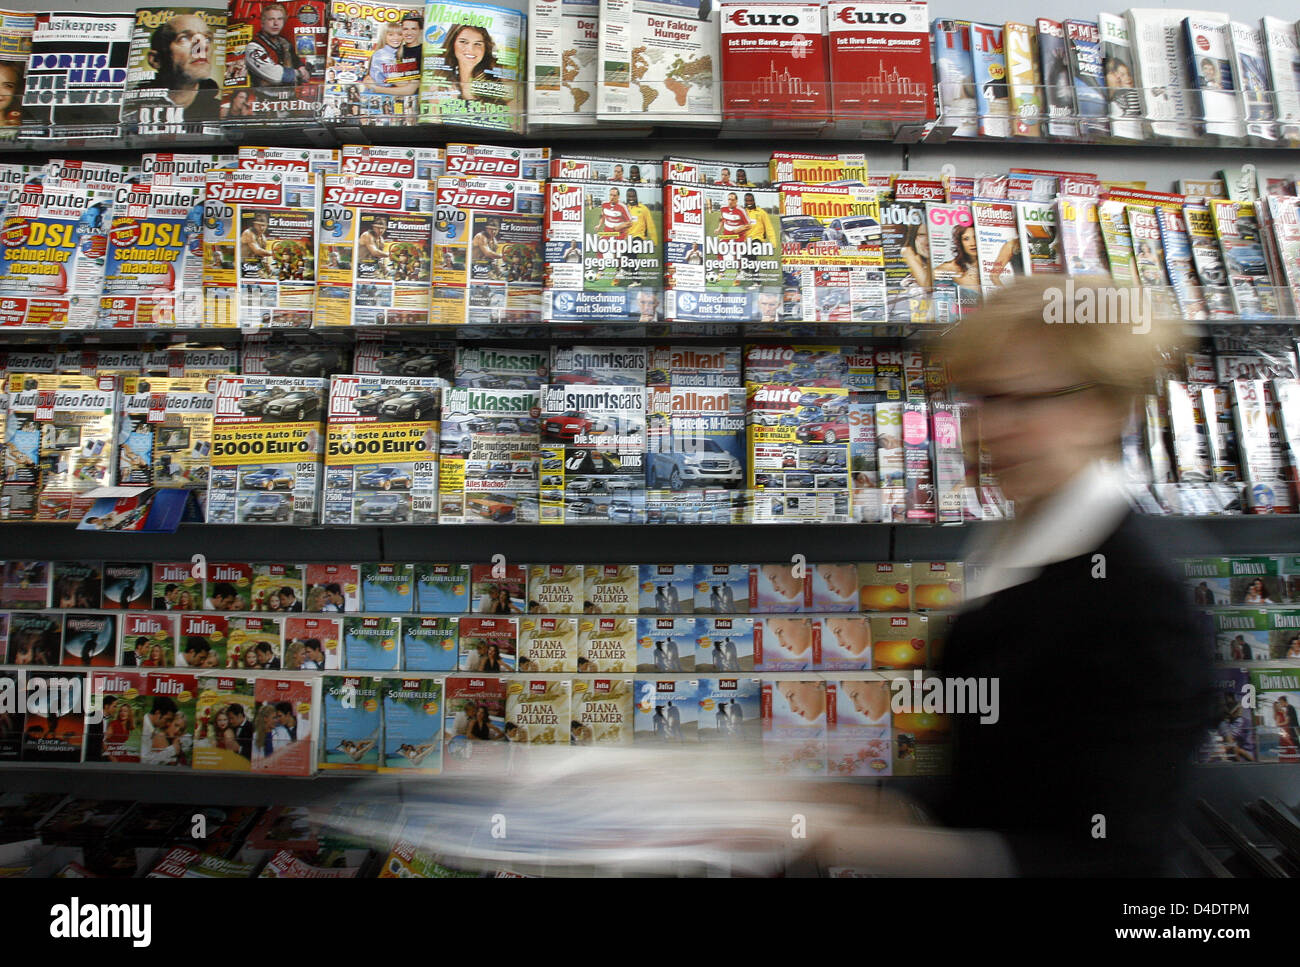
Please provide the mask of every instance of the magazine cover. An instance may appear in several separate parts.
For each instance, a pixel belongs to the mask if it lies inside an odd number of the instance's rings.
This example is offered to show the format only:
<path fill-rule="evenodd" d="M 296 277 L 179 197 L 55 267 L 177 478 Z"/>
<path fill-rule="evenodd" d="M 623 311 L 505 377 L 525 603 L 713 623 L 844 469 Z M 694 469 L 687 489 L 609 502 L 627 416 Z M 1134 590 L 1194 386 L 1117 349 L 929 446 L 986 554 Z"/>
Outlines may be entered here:
<path fill-rule="evenodd" d="M 645 614 L 671 615 L 682 614 L 694 614 L 694 582 L 696 565 L 677 565 L 641 564 L 640 569 L 640 613 Z"/>
<path fill-rule="evenodd" d="M 127 65 L 127 82 L 121 110 L 121 122 L 140 135 L 163 135 L 217 133 L 224 65 L 227 12 L 225 5 L 217 7 L 147 7 L 136 10 Z"/>
<path fill-rule="evenodd" d="M 50 563 L 53 588 L 51 596 L 51 606 L 60 609 L 85 609 L 98 607 L 102 588 L 102 570 L 99 562 L 67 561 L 55 561 Z"/>
<path fill-rule="evenodd" d="M 913 579 L 911 562 L 875 562 L 858 564 L 861 610 L 866 612 L 891 611 L 907 611 L 911 605 Z"/>
<path fill-rule="evenodd" d="M 1255 207 L 1252 203 L 1210 199 L 1209 204 L 1213 216 L 1214 226 L 1227 274 L 1227 281 L 1236 311 L 1241 318 L 1272 318 L 1277 315 L 1279 303 L 1263 252 Z"/>
<path fill-rule="evenodd" d="M 519 619 L 511 617 L 483 617 L 475 615 L 459 617 L 458 622 L 459 656 L 458 670 L 486 674 L 516 671 L 519 630 Z"/>
<path fill-rule="evenodd" d="M 71 675 L 65 672 L 28 672 L 25 676 L 26 681 L 25 712 L 22 737 L 21 759 L 26 762 L 80 763 L 83 759 L 86 727 L 83 697 L 89 689 L 88 677 L 79 674 Z"/>
<path fill-rule="evenodd" d="M 1258 703 L 1256 710 L 1256 736 L 1258 743 L 1258 761 L 1265 762 L 1290 763 L 1300 762 L 1300 716 L 1297 711 L 1300 707 L 1300 672 L 1293 668 L 1278 667 L 1254 670 L 1250 672 Z"/>
<path fill-rule="evenodd" d="M 627 183 L 652 189 L 660 188 L 662 162 L 643 157 L 595 156 L 564 153 L 555 153 L 550 162 L 549 177 L 558 180 L 576 179 L 580 180 Z"/>
<path fill-rule="evenodd" d="M 740 616 L 696 618 L 695 670 L 703 672 L 737 672 L 754 670 L 754 619 Z"/>
<path fill-rule="evenodd" d="M 1270 659 L 1270 633 L 1271 617 L 1275 615 L 1291 627 L 1289 637 L 1296 637 L 1294 626 L 1298 615 L 1293 613 L 1251 609 L 1234 608 L 1230 609 L 1216 609 L 1213 613 L 1215 658 L 1219 661 L 1262 661 Z M 1285 657 L 1285 646 L 1282 652 L 1278 657 Z"/>
<path fill-rule="evenodd" d="M 1167 274 L 1171 283 L 1181 316 L 1185 319 L 1204 320 L 1208 315 L 1206 304 L 1201 294 L 1199 279 L 1195 271 L 1190 239 L 1181 211 L 1176 207 L 1161 205 L 1155 211 Z"/>
<path fill-rule="evenodd" d="M 539 454 L 539 394 L 538 390 L 460 389 L 444 390 L 440 438 L 439 522 L 452 523 L 536 521 Z M 547 466 L 548 472 L 564 468 Z"/>
<path fill-rule="evenodd" d="M 430 321 L 439 324 L 535 323 L 540 320 L 543 270 L 542 256 L 544 184 L 534 181 L 507 181 L 497 178 L 464 178 L 445 176 L 438 179 L 435 214 L 433 292 Z"/>
<path fill-rule="evenodd" d="M 454 386 L 491 389 L 524 390 L 537 390 L 549 381 L 549 356 L 546 351 L 502 348 L 482 348 L 457 345 L 455 355 Z"/>
<path fill-rule="evenodd" d="M 5 209 L 2 230 L 10 242 L 0 253 L 0 292 L 8 306 L 4 316 L 9 325 L 62 329 L 94 328 L 106 272 L 107 235 L 113 213 L 115 191 L 67 186 L 66 181 L 48 185 L 32 179 L 14 193 Z"/>
<path fill-rule="evenodd" d="M 522 147 L 476 143 L 459 143 L 449 142 L 446 147 L 444 174 L 450 177 L 471 179 L 484 178 L 544 182 L 549 176 L 552 152 L 550 147 Z"/>
<path fill-rule="evenodd" d="M 60 12 L 38 13 L 21 94 L 25 119 L 38 128 L 31 137 L 64 137 L 71 133 L 76 136 L 107 137 L 115 135 L 128 77 L 128 64 L 135 14 Z"/>
<path fill-rule="evenodd" d="M 98 487 L 113 485 L 117 463 L 112 454 L 116 433 L 117 391 L 99 389 L 95 378 L 71 376 L 51 377 L 11 374 L 9 381 L 9 411 L 5 441 L 5 491 L 8 519 L 56 521 L 81 519 L 93 502 L 84 495 Z"/>
<path fill-rule="evenodd" d="M 382 562 L 360 564 L 362 592 L 361 611 L 373 612 L 411 613 L 413 609 L 413 592 L 414 574 L 413 565 L 408 563 L 390 563 Z"/>
<path fill-rule="evenodd" d="M 782 247 L 781 265 L 786 278 L 786 288 L 798 290 L 798 313 L 787 307 L 784 315 L 808 322 L 855 322 L 884 321 L 887 317 L 884 257 L 881 245 L 880 202 L 874 190 L 858 185 L 836 186 L 785 184 L 780 191 Z"/>
<path fill-rule="evenodd" d="M 453 683 L 464 680 L 448 679 L 445 697 L 442 681 L 416 677 L 386 677 L 381 680 L 382 710 L 382 754 L 378 766 L 379 773 L 401 773 L 419 775 L 435 775 L 443 772 L 444 744 L 443 725 L 445 710 L 450 708 Z M 447 758 L 452 756 L 452 736 L 448 735 Z"/>
<path fill-rule="evenodd" d="M 279 146 L 241 145 L 238 150 L 237 169 L 249 171 L 287 171 L 322 174 L 339 173 L 340 163 L 340 153 L 338 149 L 328 148 L 296 148 Z"/>
<path fill-rule="evenodd" d="M 445 149 L 431 146 L 390 146 L 363 144 L 347 144 L 340 148 L 339 174 L 375 177 L 383 179 L 413 179 L 419 181 L 431 181 L 443 175 L 445 167 Z"/>
<path fill-rule="evenodd" d="M 202 259 L 204 187 L 192 185 L 166 186 L 139 184 L 118 188 L 109 230 L 99 322 L 102 328 L 200 328 L 203 323 L 203 263 Z"/>
<path fill-rule="evenodd" d="M 750 159 L 739 161 L 715 160 L 678 156 L 667 156 L 662 161 L 662 179 L 664 183 L 670 182 L 745 189 L 766 189 L 773 188 L 770 159 Z"/>
<path fill-rule="evenodd" d="M 215 395 L 210 391 L 208 379 L 181 379 L 127 376 L 122 379 L 121 409 L 118 420 L 118 484 L 190 489 L 206 494 L 208 483 Z"/>
<path fill-rule="evenodd" d="M 757 131 L 790 130 L 818 130 L 830 120 L 832 99 L 830 88 L 827 41 L 827 12 L 824 4 L 813 2 L 767 3 L 758 11 L 740 0 L 725 0 L 719 6 L 722 103 L 724 124 Z"/>
<path fill-rule="evenodd" d="M 470 605 L 470 570 L 468 565 L 454 564 L 415 563 L 414 568 L 415 590 L 415 610 L 420 613 L 435 614 L 456 614 L 466 612 Z"/>
<path fill-rule="evenodd" d="M 583 614 L 627 614 L 634 615 L 639 612 L 639 565 L 598 564 L 585 566 Z"/>
<path fill-rule="evenodd" d="M 1042 73 L 1038 53 L 1038 37 L 1035 27 L 1020 23 L 1009 22 L 1004 25 L 1004 49 L 1007 65 L 1007 82 L 1010 97 L 1014 136 L 1039 138 L 1042 133 L 1042 119 L 1044 102 Z"/>
<path fill-rule="evenodd" d="M 542 523 L 639 522 L 638 504 L 644 501 L 646 434 L 646 388 L 616 385 L 548 384 L 541 389 L 541 463 L 557 468 L 548 475 L 562 480 L 541 493 Z"/>
<path fill-rule="evenodd" d="M 204 606 L 204 580 L 194 573 L 196 565 L 187 561 L 172 563 L 156 563 L 151 566 L 152 592 L 152 609 L 156 611 L 196 610 Z"/>
<path fill-rule="evenodd" d="M 754 668 L 758 671 L 802 671 L 820 667 L 822 662 L 821 619 L 803 616 L 787 617 L 758 616 L 754 618 Z"/>
<path fill-rule="evenodd" d="M 850 519 L 850 494 L 847 469 L 850 438 L 847 416 L 849 391 L 845 389 L 764 384 L 751 387 L 747 432 L 749 447 L 748 486 L 752 494 L 752 511 L 756 522 Z"/>
<path fill-rule="evenodd" d="M 250 601 L 250 610 L 257 612 L 300 612 L 304 610 L 304 574 L 302 565 L 275 563 L 259 563 L 252 566 Z"/>
<path fill-rule="evenodd" d="M 1239 115 L 1245 122 L 1245 134 L 1250 137 L 1267 141 L 1277 140 L 1277 131 L 1273 89 L 1274 85 L 1264 48 L 1264 40 L 1259 26 L 1234 21 L 1229 24 L 1229 37 L 1232 56 L 1232 67 L 1235 72 Z"/>
<path fill-rule="evenodd" d="M 840 680 L 827 683 L 827 746 L 828 774 L 832 776 L 889 776 L 893 774 L 891 692 L 888 682 Z"/>
<path fill-rule="evenodd" d="M 571 732 L 570 681 L 511 680 L 507 686 L 504 732 L 508 742 L 518 745 L 569 745 Z"/>
<path fill-rule="evenodd" d="M 427 182 L 416 179 L 352 175 L 325 175 L 319 229 L 319 284 L 315 298 L 316 327 L 339 326 L 425 325 L 429 319 L 429 309 L 434 210 L 434 194 Z"/>
<path fill-rule="evenodd" d="M 396 671 L 402 667 L 400 647 L 400 620 L 397 616 L 351 615 L 343 617 L 343 667 L 348 670 L 381 671 Z"/>
<path fill-rule="evenodd" d="M 304 611 L 329 613 L 352 612 L 360 610 L 359 588 L 360 582 L 359 568 L 355 565 L 335 564 L 306 564 L 305 569 L 305 580 Z"/>
<path fill-rule="evenodd" d="M 129 667 L 167 668 L 176 666 L 176 617 L 169 612 L 124 613 L 119 620 L 118 666 Z"/>
<path fill-rule="evenodd" d="M 1169 431 L 1172 445 L 1173 467 L 1178 482 L 1201 483 L 1210 481 L 1212 477 L 1208 437 L 1199 398 L 1186 383 L 1169 379 L 1164 386 L 1167 398 Z"/>
<path fill-rule="evenodd" d="M 582 322 L 594 319 L 612 322 L 657 322 L 661 317 L 659 305 L 662 275 L 662 195 L 655 189 L 623 183 L 552 179 L 546 185 L 546 203 L 542 322 Z"/>
<path fill-rule="evenodd" d="M 730 387 L 742 385 L 741 347 L 737 346 L 721 347 L 694 347 L 686 344 L 654 346 L 650 348 L 645 382 L 647 386 L 682 386 Z"/>
<path fill-rule="evenodd" d="M 847 671 L 871 669 L 873 653 L 870 623 L 866 615 L 829 615 L 819 619 L 821 626 L 820 635 L 822 654 L 818 668 L 830 671 Z"/>
<path fill-rule="evenodd" d="M 786 182 L 804 185 L 831 185 L 852 184 L 860 186 L 867 181 L 867 160 L 865 155 L 859 152 L 830 154 L 786 151 L 774 151 L 769 161 L 769 169 L 773 187 L 780 189 Z"/>
<path fill-rule="evenodd" d="M 99 712 L 98 721 L 86 726 L 84 762 L 140 763 L 144 722 L 149 710 L 149 700 L 146 694 L 146 676 L 139 674 L 115 671 L 108 673 L 95 673 L 90 676 L 91 707 Z"/>
<path fill-rule="evenodd" d="M 323 0 L 235 0 L 229 4 L 221 120 L 234 123 L 256 123 L 282 119 L 316 119 L 321 109 L 327 41 L 327 3 Z M 336 2 L 333 6 L 346 8 L 352 4 Z"/>
<path fill-rule="evenodd" d="M 1108 117 L 1109 109 L 1107 94 L 1108 82 L 1105 73 L 1100 34 L 1096 21 L 1066 20 L 1064 24 L 1071 76 L 1074 84 L 1075 103 L 1079 118 L 1080 134 L 1086 136 L 1104 136 L 1111 133 Z"/>
<path fill-rule="evenodd" d="M 505 727 L 506 680 L 493 677 L 450 677 L 445 680 L 445 690 L 442 714 L 445 770 L 448 774 L 495 776 L 504 773 L 508 751 Z"/>
<path fill-rule="evenodd" d="M 1036 23 L 1040 68 L 1047 110 L 1046 132 L 1050 137 L 1075 138 L 1079 136 L 1078 115 L 1074 82 L 1070 70 L 1070 54 L 1064 24 L 1049 19 L 1037 18 Z"/>
<path fill-rule="evenodd" d="M 1289 287 L 1293 304 L 1300 307 L 1300 199 L 1294 196 L 1281 196 L 1271 195 L 1265 200 L 1270 212 L 1275 241 L 1285 275 L 1285 284 Z"/>
<path fill-rule="evenodd" d="M 776 191 L 670 181 L 664 187 L 664 319 L 692 322 L 731 321 L 776 322 L 782 301 L 781 257 L 779 253 L 780 199 Z"/>
<path fill-rule="evenodd" d="M 1066 274 L 1080 276 L 1109 275 L 1109 269 L 1106 263 L 1096 200 L 1090 197 L 1059 195 L 1057 201 L 1057 218 L 1063 266 Z"/>
<path fill-rule="evenodd" d="M 859 611 L 859 584 L 856 564 L 825 564 L 816 564 L 810 571 L 810 610 L 817 612 Z"/>
<path fill-rule="evenodd" d="M 587 345 L 551 346 L 550 384 L 615 384 L 641 387 L 647 385 L 647 361 L 648 347 L 643 346 Z"/>
<path fill-rule="evenodd" d="M 345 120 L 350 123 L 372 125 L 408 125 L 418 120 L 424 38 L 424 6 L 421 2 L 360 4 L 335 0 L 331 4 L 325 74 L 323 118 Z"/>
<path fill-rule="evenodd" d="M 1048 202 L 1018 201 L 1015 206 L 1022 271 L 1025 275 L 1046 274 L 1050 275 L 1063 274 L 1065 269 L 1056 205 Z"/>
<path fill-rule="evenodd" d="M 748 614 L 750 578 L 750 566 L 737 564 L 697 564 L 695 568 L 694 583 L 695 614 L 722 615 Z"/>
<path fill-rule="evenodd" d="M 930 311 L 929 294 L 931 283 L 929 226 L 926 221 L 924 203 L 920 201 L 893 201 L 880 205 L 881 241 L 885 267 L 887 302 L 890 322 L 928 322 Z"/>
<path fill-rule="evenodd" d="M 932 300 L 934 320 L 938 322 L 954 321 L 977 306 L 980 298 L 980 276 L 977 255 L 976 232 L 969 203 L 945 204 L 926 202 L 925 208 L 928 239 L 930 272 L 933 285 Z"/>
<path fill-rule="evenodd" d="M 529 566 L 527 608 L 528 614 L 583 614 L 584 590 L 584 567 L 580 565 L 552 564 L 534 564 Z M 555 486 L 555 481 L 549 481 L 546 486 Z"/>
<path fill-rule="evenodd" d="M 826 6 L 830 71 L 833 88 L 833 109 L 836 122 L 851 122 L 837 124 L 837 131 L 852 137 L 855 129 L 864 132 L 874 130 L 860 121 L 885 118 L 893 123 L 933 121 L 936 116 L 928 7 L 924 0 L 885 0 L 866 9 L 851 0 L 832 0 Z"/>
<path fill-rule="evenodd" d="M 526 98 L 522 89 L 527 80 L 524 49 L 527 39 L 524 13 L 504 7 L 464 2 L 436 0 L 427 4 L 419 94 L 421 122 L 518 132 L 524 130 Z"/>
<path fill-rule="evenodd" d="M 313 523 L 317 518 L 322 470 L 324 417 L 329 381 L 306 377 L 272 376 L 232 376 L 221 378 L 217 388 L 207 509 L 208 523 Z"/>
<path fill-rule="evenodd" d="M 823 776 L 827 770 L 827 687 L 824 681 L 783 681 L 777 682 L 764 682 L 762 686 L 761 705 L 763 759 L 774 773 L 784 775 Z"/>
<path fill-rule="evenodd" d="M 1300 137 L 1300 38 L 1292 22 L 1266 15 L 1260 20 L 1262 40 L 1265 49 L 1276 110 L 1279 136 L 1291 142 Z"/>
<path fill-rule="evenodd" d="M 697 686 L 698 712 L 698 738 L 701 743 L 758 743 L 762 741 L 761 707 L 761 682 L 757 679 L 713 678 L 700 679 Z"/>
<path fill-rule="evenodd" d="M 1110 118 L 1110 132 L 1117 138 L 1136 140 L 1143 138 L 1143 96 L 1135 85 L 1134 52 L 1128 38 L 1128 22 L 1122 15 L 1111 13 L 1098 13 L 1097 22 L 1101 36 L 1101 73 L 1105 83 L 1106 111 Z"/>
<path fill-rule="evenodd" d="M 209 172 L 206 188 L 203 247 L 205 319 L 216 328 L 306 328 L 312 324 L 315 296 L 319 183 L 315 174 L 270 169 Z"/>
<path fill-rule="evenodd" d="M 578 673 L 629 673 L 636 671 L 637 655 L 637 618 L 627 616 L 596 615 L 582 617 L 579 622 Z"/>
<path fill-rule="evenodd" d="M 979 111 L 977 101 L 975 69 L 971 49 L 970 23 L 966 21 L 940 19 L 933 22 L 932 27 L 935 73 L 938 85 L 939 113 L 938 125 L 958 137 L 973 137 L 979 134 Z"/>
<path fill-rule="evenodd" d="M 439 408 L 446 381 L 438 378 L 335 376 L 331 380 L 325 454 L 325 489 L 323 501 L 323 521 L 327 524 L 346 524 L 382 521 L 397 523 L 432 523 L 437 518 L 439 427 Z"/>
<path fill-rule="evenodd" d="M 67 666 L 91 666 L 112 667 L 117 665 L 117 637 L 115 616 L 71 612 L 63 615 L 62 653 L 59 664 Z"/>
<path fill-rule="evenodd" d="M 568 672 L 577 670 L 578 654 L 578 617 L 573 615 L 531 616 L 519 618 L 518 672 Z"/>
<path fill-rule="evenodd" d="M 1240 479 L 1235 432 L 1228 390 L 1223 386 L 1201 386 L 1200 391 L 1200 402 L 1206 423 L 1212 463 L 1212 470 L 1215 483 L 1234 483 Z"/>
<path fill-rule="evenodd" d="M 694 618 L 658 616 L 637 618 L 637 635 L 636 670 L 640 672 L 689 672 L 695 670 L 694 664 L 696 649 L 696 622 Z"/>
<path fill-rule="evenodd" d="M 285 616 L 284 626 L 285 655 L 283 665 L 286 670 L 336 670 L 342 667 L 341 649 L 342 635 L 342 618 L 315 616 Z"/>
<path fill-rule="evenodd" d="M 980 285 L 984 294 L 988 295 L 1000 288 L 1013 283 L 1022 259 L 1017 257 L 1020 246 L 1015 204 L 1008 202 L 975 200 L 970 205 L 975 233 Z"/>
<path fill-rule="evenodd" d="M 527 94 L 526 103 L 529 129 L 548 126 L 595 126 L 597 114 L 596 89 L 599 73 L 598 60 L 599 40 L 599 4 L 593 0 L 530 0 L 527 20 L 528 28 L 527 58 L 529 69 L 526 75 Z M 562 172 L 552 172 L 560 176 L 592 177 Z"/>
<path fill-rule="evenodd" d="M 456 667 L 458 656 L 458 619 L 454 616 L 415 615 L 401 617 L 402 666 L 405 671 L 450 671 Z"/>
<path fill-rule="evenodd" d="M 634 741 L 638 744 L 695 744 L 698 740 L 698 725 L 699 715 L 698 682 L 689 680 L 651 680 L 635 679 Z"/>
<path fill-rule="evenodd" d="M 1160 137 L 1191 139 L 1197 137 L 1196 109 L 1191 102 L 1197 85 L 1190 73 L 1182 21 L 1189 16 L 1198 17 L 1203 15 L 1192 11 L 1162 8 L 1134 8 L 1125 11 L 1134 58 L 1136 86 L 1145 92 L 1145 110 L 1153 133 Z"/>
<path fill-rule="evenodd" d="M 1233 379 L 1230 384 L 1231 404 L 1239 448 L 1242 477 L 1246 484 L 1246 498 L 1249 512 L 1258 514 L 1289 513 L 1293 504 L 1280 442 L 1270 418 L 1268 382 L 1260 379 Z M 1245 603 L 1254 603 L 1251 590 Z"/>
<path fill-rule="evenodd" d="M 1098 203 L 1098 220 L 1111 276 L 1118 284 L 1135 285 L 1139 283 L 1133 243 L 1124 201 L 1103 200 Z"/>
<path fill-rule="evenodd" d="M 1134 264 L 1139 281 L 1143 288 L 1150 289 L 1157 305 L 1166 310 L 1167 314 L 1172 315 L 1172 302 L 1169 297 L 1169 282 L 1164 263 L 1163 252 L 1158 222 L 1153 209 L 1129 203 L 1126 208 L 1126 215 L 1134 253 Z"/>
<path fill-rule="evenodd" d="M 739 387 L 661 386 L 649 390 L 649 432 L 646 477 L 648 518 L 653 522 L 665 522 L 691 513 L 699 523 L 730 523 L 738 517 L 737 492 L 745 485 L 746 438 L 745 434 L 746 404 L 744 390 Z"/>
<path fill-rule="evenodd" d="M 1215 233 L 1212 211 L 1206 205 L 1186 205 L 1183 209 L 1183 216 L 1188 236 L 1193 265 L 1209 318 L 1220 319 L 1232 318 L 1234 312 L 1230 290 L 1226 284 L 1227 276 Z"/>
<path fill-rule="evenodd" d="M 189 698 L 197 722 L 192 726 L 193 742 L 193 769 L 251 772 L 254 744 L 255 683 L 253 679 L 230 676 L 184 676 L 195 682 L 197 698 Z M 150 680 L 155 689 L 174 684 L 170 679 L 178 679 L 183 676 L 161 676 L 151 673 Z"/>
<path fill-rule="evenodd" d="M 1004 45 L 1004 31 L 1001 25 L 971 22 L 969 26 L 970 43 L 975 83 L 974 87 L 978 117 L 978 135 L 982 137 L 1006 138 L 1011 136 L 1011 105 Z"/>
<path fill-rule="evenodd" d="M 928 649 L 930 618 L 925 614 L 895 612 L 869 615 L 869 620 L 874 668 L 886 670 L 903 670 L 928 667 Z"/>
<path fill-rule="evenodd" d="M 633 742 L 634 689 L 632 680 L 596 679 L 576 680 L 572 683 L 570 737 L 570 744 L 583 746 L 600 745 L 627 745 Z"/>
<path fill-rule="evenodd" d="M 1182 22 L 1188 56 L 1188 73 L 1199 95 L 1200 117 L 1206 135 L 1242 138 L 1245 133 L 1237 91 L 1237 80 L 1233 66 L 1228 15 L 1220 13 L 1200 12 L 1184 18 Z"/>
<path fill-rule="evenodd" d="M 35 612 L 14 612 L 9 616 L 7 665 L 36 665 L 59 666 L 62 652 L 62 641 L 63 623 L 60 615 Z"/>
<path fill-rule="evenodd" d="M 267 678 L 259 676 L 254 683 L 255 706 L 253 740 L 252 771 L 256 773 L 290 776 L 309 776 L 315 773 L 317 764 L 313 749 L 313 716 L 317 711 L 312 680 Z"/>
<path fill-rule="evenodd" d="M 598 120 L 640 123 L 671 122 L 718 124 L 721 120 L 719 16 L 716 11 L 687 0 L 602 0 L 600 7 L 599 73 L 597 88 Z"/>
<path fill-rule="evenodd" d="M 6 87 L 6 99 L 0 102 L 0 140 L 14 139 L 19 134 L 18 130 L 26 119 L 26 112 L 23 106 L 23 95 L 25 76 L 29 63 L 37 15 L 31 12 L 7 10 L 0 10 L 0 75 L 3 75 Z"/>
<path fill-rule="evenodd" d="M 378 770 L 381 735 L 381 678 L 356 676 L 326 676 L 321 679 L 322 707 L 322 746 L 319 766 L 321 770 L 374 772 Z"/>

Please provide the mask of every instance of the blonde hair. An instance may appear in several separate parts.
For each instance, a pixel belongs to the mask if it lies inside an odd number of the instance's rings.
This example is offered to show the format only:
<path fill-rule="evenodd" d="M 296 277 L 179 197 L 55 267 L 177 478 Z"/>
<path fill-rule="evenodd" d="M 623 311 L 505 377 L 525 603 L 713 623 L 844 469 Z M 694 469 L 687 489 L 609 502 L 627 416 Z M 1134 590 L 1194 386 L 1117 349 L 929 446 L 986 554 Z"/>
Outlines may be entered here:
<path fill-rule="evenodd" d="M 938 348 L 956 385 L 1032 341 L 1044 347 L 1083 383 L 1094 384 L 1113 401 L 1127 407 L 1134 398 L 1153 390 L 1160 353 L 1176 349 L 1177 334 L 1166 320 L 1156 320 L 1147 299 L 1141 319 L 1131 318 L 1128 309 L 1145 294 L 1138 288 L 1120 286 L 1105 277 L 1039 276 L 1019 279 L 988 297 L 984 304 L 945 336 Z"/>

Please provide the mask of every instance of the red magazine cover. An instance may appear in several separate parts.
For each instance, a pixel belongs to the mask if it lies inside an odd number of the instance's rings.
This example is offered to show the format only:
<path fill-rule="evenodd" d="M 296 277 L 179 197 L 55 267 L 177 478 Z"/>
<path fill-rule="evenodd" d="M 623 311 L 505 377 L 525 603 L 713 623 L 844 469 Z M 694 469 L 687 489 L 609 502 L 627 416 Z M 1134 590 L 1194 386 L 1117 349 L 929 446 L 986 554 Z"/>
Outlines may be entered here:
<path fill-rule="evenodd" d="M 312 754 L 312 734 L 315 711 L 311 681 L 260 677 L 254 683 L 255 706 L 252 768 L 254 772 L 292 776 L 310 776 L 315 770 L 315 758 Z"/>
<path fill-rule="evenodd" d="M 830 71 L 834 89 L 835 115 L 840 119 L 934 120 L 936 116 L 927 3 L 922 0 L 887 0 L 872 3 L 832 0 L 827 7 Z"/>
<path fill-rule="evenodd" d="M 761 119 L 815 124 L 829 120 L 830 105 L 823 7 L 820 3 L 760 3 L 724 2 L 721 7 L 721 44 L 724 121 Z"/>

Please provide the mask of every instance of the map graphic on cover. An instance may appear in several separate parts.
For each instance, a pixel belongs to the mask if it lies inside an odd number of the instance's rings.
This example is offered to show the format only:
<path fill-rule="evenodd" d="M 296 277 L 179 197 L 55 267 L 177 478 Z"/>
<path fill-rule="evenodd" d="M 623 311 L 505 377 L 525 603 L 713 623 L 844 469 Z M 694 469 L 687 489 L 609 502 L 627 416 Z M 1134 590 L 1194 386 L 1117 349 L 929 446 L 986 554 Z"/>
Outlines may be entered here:
<path fill-rule="evenodd" d="M 600 7 L 599 79 L 597 87 L 598 119 L 636 123 L 669 121 L 719 124 L 721 120 L 720 102 L 719 21 L 712 4 L 702 4 L 689 0 L 602 0 Z"/>

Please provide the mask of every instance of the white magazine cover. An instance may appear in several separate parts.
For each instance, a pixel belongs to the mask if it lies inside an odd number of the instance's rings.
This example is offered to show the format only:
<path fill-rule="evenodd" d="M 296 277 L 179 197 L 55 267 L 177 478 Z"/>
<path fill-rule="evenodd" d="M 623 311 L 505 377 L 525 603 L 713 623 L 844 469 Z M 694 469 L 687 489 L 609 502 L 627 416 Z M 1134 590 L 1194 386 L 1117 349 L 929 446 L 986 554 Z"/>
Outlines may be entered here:
<path fill-rule="evenodd" d="M 1133 8 L 1125 12 L 1129 27 L 1130 43 L 1134 52 L 1137 86 L 1145 91 L 1147 112 L 1153 133 L 1162 137 L 1189 139 L 1197 137 L 1198 131 L 1195 119 L 1199 112 L 1192 100 L 1194 83 L 1189 73 L 1184 51 L 1183 20 L 1189 17 L 1203 17 L 1203 12 L 1160 8 Z"/>
<path fill-rule="evenodd" d="M 599 58 L 601 70 L 597 88 L 597 107 L 599 120 L 643 122 L 664 121 L 709 124 L 721 123 L 719 54 L 720 42 L 719 18 L 710 0 L 601 0 Z"/>
<path fill-rule="evenodd" d="M 1273 88 L 1277 119 L 1280 124 L 1282 137 L 1292 140 L 1300 138 L 1300 37 L 1294 22 L 1266 15 L 1260 22 L 1263 45 L 1265 49 Z"/>
<path fill-rule="evenodd" d="M 1276 114 L 1272 92 L 1274 87 L 1260 29 L 1255 25 L 1233 21 L 1229 26 L 1229 30 L 1240 112 L 1246 124 L 1246 132 L 1250 137 L 1271 141 L 1277 138 Z"/>
<path fill-rule="evenodd" d="M 1228 28 L 1229 19 L 1226 14 L 1200 12 L 1184 20 L 1191 79 L 1200 94 L 1201 112 L 1206 134 L 1234 138 L 1244 137 L 1244 131 L 1236 92 L 1237 80 L 1231 60 L 1231 41 Z"/>
<path fill-rule="evenodd" d="M 597 116 L 596 86 L 598 73 L 599 33 L 599 3 L 594 0 L 530 0 L 528 23 L 528 71 L 525 76 L 528 128 L 552 126 L 594 126 Z"/>

